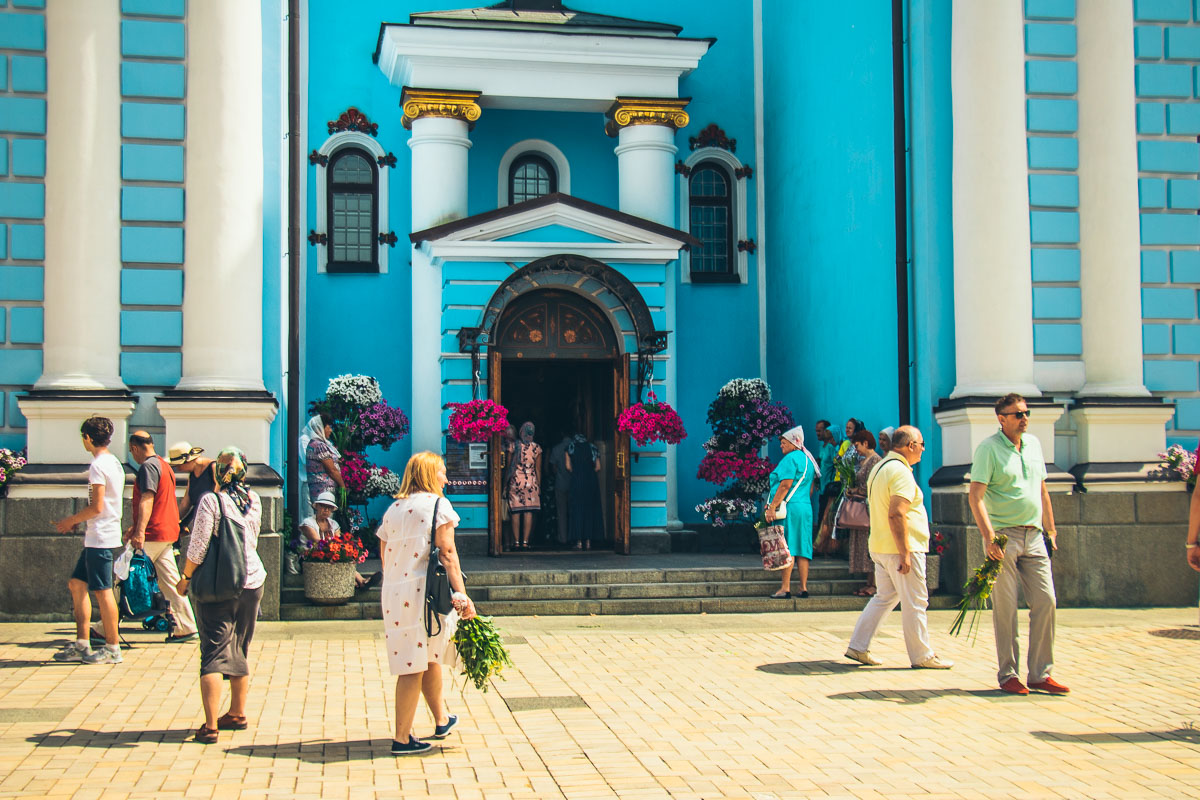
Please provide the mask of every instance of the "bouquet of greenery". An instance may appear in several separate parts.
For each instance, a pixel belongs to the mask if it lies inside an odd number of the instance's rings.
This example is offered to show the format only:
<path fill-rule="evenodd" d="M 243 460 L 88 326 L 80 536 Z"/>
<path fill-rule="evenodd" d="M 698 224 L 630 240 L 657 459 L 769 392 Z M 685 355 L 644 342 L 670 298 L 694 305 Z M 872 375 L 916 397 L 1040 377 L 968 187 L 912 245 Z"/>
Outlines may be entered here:
<path fill-rule="evenodd" d="M 487 692 L 489 679 L 494 676 L 500 678 L 503 668 L 513 666 L 511 659 L 502 642 L 501 634 L 491 617 L 476 616 L 469 620 L 459 621 L 454 635 L 453 641 L 463 666 L 462 674 L 468 677 L 480 691 Z"/>
<path fill-rule="evenodd" d="M 858 461 L 857 452 L 851 448 L 835 459 L 834 463 L 836 475 L 836 480 L 840 481 L 843 493 L 855 487 L 857 476 L 857 465 Z"/>
<path fill-rule="evenodd" d="M 988 603 L 996 581 L 1003 565 L 1003 561 L 986 557 L 984 563 L 975 570 L 971 578 L 964 586 L 964 596 L 958 607 L 958 613 L 949 630 L 950 635 L 957 635 L 961 632 L 968 613 L 972 613 L 971 619 L 967 627 L 967 634 L 973 644 L 977 634 L 979 614 Z M 1003 552 L 1006 545 L 1008 536 L 999 533 L 994 540 Z"/>

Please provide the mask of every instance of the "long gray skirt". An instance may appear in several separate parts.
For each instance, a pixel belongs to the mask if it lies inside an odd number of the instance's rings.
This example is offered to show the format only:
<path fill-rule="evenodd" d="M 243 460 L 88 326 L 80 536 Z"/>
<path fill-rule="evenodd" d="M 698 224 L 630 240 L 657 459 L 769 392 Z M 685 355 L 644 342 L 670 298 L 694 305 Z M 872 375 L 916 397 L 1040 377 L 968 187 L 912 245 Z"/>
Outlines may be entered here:
<path fill-rule="evenodd" d="M 247 657 L 250 642 L 252 638 L 263 593 L 263 586 L 255 589 L 244 589 L 237 599 L 219 603 L 197 603 L 195 607 L 198 630 L 200 635 L 200 674 L 221 674 L 227 678 L 248 676 L 249 672 Z"/>

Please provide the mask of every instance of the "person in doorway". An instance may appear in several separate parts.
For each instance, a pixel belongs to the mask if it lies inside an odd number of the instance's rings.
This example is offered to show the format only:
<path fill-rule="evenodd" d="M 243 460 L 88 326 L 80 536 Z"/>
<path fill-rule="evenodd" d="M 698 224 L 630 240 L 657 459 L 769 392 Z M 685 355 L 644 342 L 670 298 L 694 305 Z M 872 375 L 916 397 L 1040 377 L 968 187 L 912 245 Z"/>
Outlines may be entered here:
<path fill-rule="evenodd" d="M 335 488 L 345 488 L 340 469 L 341 454 L 330 440 L 333 419 L 330 415 L 323 413 L 310 418 L 307 428 L 311 437 L 306 449 L 306 468 L 309 498 L 312 502 L 322 492 L 331 491 Z"/>
<path fill-rule="evenodd" d="M 856 472 L 856 480 L 855 487 L 847 491 L 846 501 L 866 501 L 867 497 L 866 485 L 871 471 L 882 458 L 875 452 L 876 440 L 869 430 L 862 429 L 854 435 L 852 443 L 860 457 Z M 867 575 L 866 584 L 853 594 L 866 597 L 873 596 L 877 590 L 874 575 L 874 566 L 870 556 L 868 544 L 869 529 L 848 531 L 849 569 L 851 573 L 863 573 Z"/>
<path fill-rule="evenodd" d="M 189 642 L 198 638 L 196 621 L 189 599 L 175 590 L 180 578 L 175 548 L 180 530 L 175 474 L 170 464 L 155 452 L 153 440 L 147 432 L 139 430 L 131 434 L 129 439 L 130 453 L 139 465 L 132 496 L 132 526 L 124 532 L 124 539 L 143 551 L 154 567 L 159 588 L 170 606 L 175 626 L 165 639 L 167 643 Z"/>
<path fill-rule="evenodd" d="M 172 445 L 168 450 L 168 461 L 174 467 L 181 467 L 187 476 L 187 486 L 183 497 L 179 499 L 179 512 L 181 532 L 189 531 L 199 499 L 205 494 L 217 490 L 213 468 L 213 459 L 203 457 L 204 448 L 192 446 L 189 442 L 183 441 Z"/>
<path fill-rule="evenodd" d="M 312 503 L 313 515 L 302 520 L 299 525 L 300 539 L 300 546 L 305 552 L 317 542 L 338 536 L 341 532 L 340 525 L 333 515 L 338 507 L 333 492 L 326 491 L 321 493 Z M 379 584 L 382 580 L 382 571 L 368 577 L 361 574 L 355 569 L 355 586 L 361 590 L 369 589 Z"/>
<path fill-rule="evenodd" d="M 549 457 L 549 462 L 553 470 L 556 520 L 557 530 L 557 541 L 561 546 L 568 543 L 569 499 L 570 495 L 571 474 L 567 464 L 567 451 L 572 446 L 573 438 L 569 433 L 564 433 L 562 440 L 551 449 Z"/>
<path fill-rule="evenodd" d="M 517 548 L 516 523 L 510 511 L 508 498 L 509 486 L 515 471 L 515 461 L 517 434 L 516 429 L 513 425 L 509 424 L 501 435 L 501 448 L 503 455 L 503 463 L 501 489 L 502 520 L 501 525 L 502 533 L 505 529 L 503 523 L 512 520 L 512 525 L 504 543 L 505 547 Z"/>
<path fill-rule="evenodd" d="M 452 641 L 459 619 L 468 620 L 475 616 L 475 607 L 467 594 L 455 543 L 454 531 L 460 518 L 443 492 L 447 481 L 444 460 L 438 455 L 427 451 L 412 455 L 406 466 L 397 499 L 385 513 L 378 534 L 382 544 L 383 580 L 382 607 L 389 672 L 395 676 L 395 723 L 391 754 L 397 756 L 414 755 L 429 751 L 433 745 L 412 735 L 417 703 L 423 693 L 436 726 L 431 738 L 444 739 L 458 723 L 458 716 L 449 714 L 443 695 L 443 664 L 455 654 Z M 445 615 L 439 615 L 437 627 L 431 635 L 425 626 L 423 598 L 432 546 L 437 546 L 452 592 L 453 609 Z"/>
<path fill-rule="evenodd" d="M 882 457 L 886 457 L 891 452 L 891 438 L 895 430 L 893 426 L 889 426 L 884 428 L 879 432 L 878 437 L 879 452 Z"/>
<path fill-rule="evenodd" d="M 78 512 L 55 523 L 58 533 L 71 533 L 78 524 L 86 522 L 84 545 L 68 583 L 76 626 L 76 640 L 69 643 L 53 656 L 54 660 L 92 664 L 117 664 L 123 661 L 118 644 L 118 608 L 113 592 L 113 550 L 121 545 L 122 496 L 125 479 L 124 467 L 108 449 L 114 429 L 112 420 L 94 415 L 83 422 L 81 429 L 82 445 L 93 457 L 88 473 L 88 505 Z M 105 642 L 104 647 L 93 652 L 88 639 L 93 597 L 99 609 Z"/>
<path fill-rule="evenodd" d="M 1039 440 L 1027 432 L 1030 412 L 1025 398 L 1013 392 L 996 401 L 995 412 L 1001 429 L 981 442 L 974 452 L 968 501 L 988 558 L 1004 561 L 992 593 L 993 623 L 999 668 L 996 678 L 1003 692 L 1026 696 L 1030 689 L 1050 694 L 1067 694 L 1070 690 L 1052 678 L 1056 607 L 1056 597 L 1046 537 L 1052 549 L 1057 549 L 1054 516 L 1046 484 L 1045 460 Z M 1019 665 L 1018 623 L 1018 582 L 1030 612 L 1029 649 L 1027 659 L 1027 686 L 1021 683 L 1017 673 Z M 1008 536 L 1004 549 L 995 540 L 998 533 Z"/>
<path fill-rule="evenodd" d="M 794 567 L 798 573 L 800 585 L 799 597 L 808 598 L 807 583 L 809 566 L 813 553 L 811 494 L 816 491 L 821 473 L 816 459 L 804 446 L 804 434 L 802 426 L 797 426 L 782 434 L 781 443 L 783 458 L 769 477 L 768 501 L 764 513 L 767 524 L 773 523 L 785 505 L 784 525 L 789 551 L 793 557 L 793 564 L 782 571 L 780 591 L 770 596 L 775 599 L 791 598 L 791 577 Z"/>
<path fill-rule="evenodd" d="M 512 460 L 512 474 L 508 482 L 507 497 L 511 514 L 513 538 L 518 549 L 529 549 L 534 515 L 540 508 L 540 490 L 542 474 L 542 448 L 534 441 L 535 425 L 528 421 L 521 425 Z"/>
<path fill-rule="evenodd" d="M 601 469 L 601 461 L 598 449 L 581 434 L 576 434 L 567 450 L 565 466 L 570 475 L 570 523 L 569 540 L 574 550 L 590 550 L 594 544 L 599 549 L 604 546 L 604 535 L 603 515 L 600 497 L 598 475 Z"/>
<path fill-rule="evenodd" d="M 867 492 L 870 515 L 869 549 L 876 573 L 877 593 L 871 598 L 855 626 L 845 657 L 868 666 L 880 664 L 870 654 L 870 644 L 880 625 L 897 604 L 901 604 L 902 628 L 910 664 L 913 668 L 950 669 L 954 664 L 939 658 L 929 644 L 927 619 L 928 591 L 925 576 L 926 555 L 930 533 L 922 495 L 911 466 L 921 460 L 925 442 L 919 430 L 911 426 L 903 426 L 895 432 L 892 452 L 875 466 L 868 477 Z"/>

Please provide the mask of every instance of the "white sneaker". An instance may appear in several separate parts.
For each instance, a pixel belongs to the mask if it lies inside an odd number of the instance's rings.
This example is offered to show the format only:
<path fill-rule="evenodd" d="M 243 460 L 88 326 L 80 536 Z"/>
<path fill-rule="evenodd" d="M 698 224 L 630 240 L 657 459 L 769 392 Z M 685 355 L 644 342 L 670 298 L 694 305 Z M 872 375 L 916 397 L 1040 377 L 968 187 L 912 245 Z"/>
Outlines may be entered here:
<path fill-rule="evenodd" d="M 953 667 L 953 662 L 941 660 L 936 654 L 926 660 L 918 664 L 912 665 L 913 669 L 949 669 Z"/>
<path fill-rule="evenodd" d="M 61 662 L 82 662 L 90 653 L 90 649 L 79 649 L 75 642 L 70 642 L 53 655 L 53 660 Z"/>
<path fill-rule="evenodd" d="M 111 650 L 106 646 L 95 650 L 90 654 L 85 656 L 81 659 L 84 664 L 118 664 L 124 662 L 120 652 Z"/>
<path fill-rule="evenodd" d="M 867 666 L 876 666 L 882 663 L 871 656 L 870 651 L 860 651 L 852 648 L 848 648 L 844 655 L 847 658 L 858 662 Z"/>

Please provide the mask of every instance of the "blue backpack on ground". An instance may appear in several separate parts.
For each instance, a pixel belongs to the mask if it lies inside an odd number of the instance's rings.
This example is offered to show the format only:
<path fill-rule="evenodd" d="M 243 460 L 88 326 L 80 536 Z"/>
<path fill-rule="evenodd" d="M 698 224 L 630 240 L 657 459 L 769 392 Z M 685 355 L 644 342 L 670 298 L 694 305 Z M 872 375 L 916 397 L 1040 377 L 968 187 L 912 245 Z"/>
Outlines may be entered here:
<path fill-rule="evenodd" d="M 128 577 L 121 583 L 121 615 L 129 618 L 155 615 L 165 607 L 164 599 L 157 582 L 154 566 L 143 551 L 136 551 L 131 558 Z"/>

